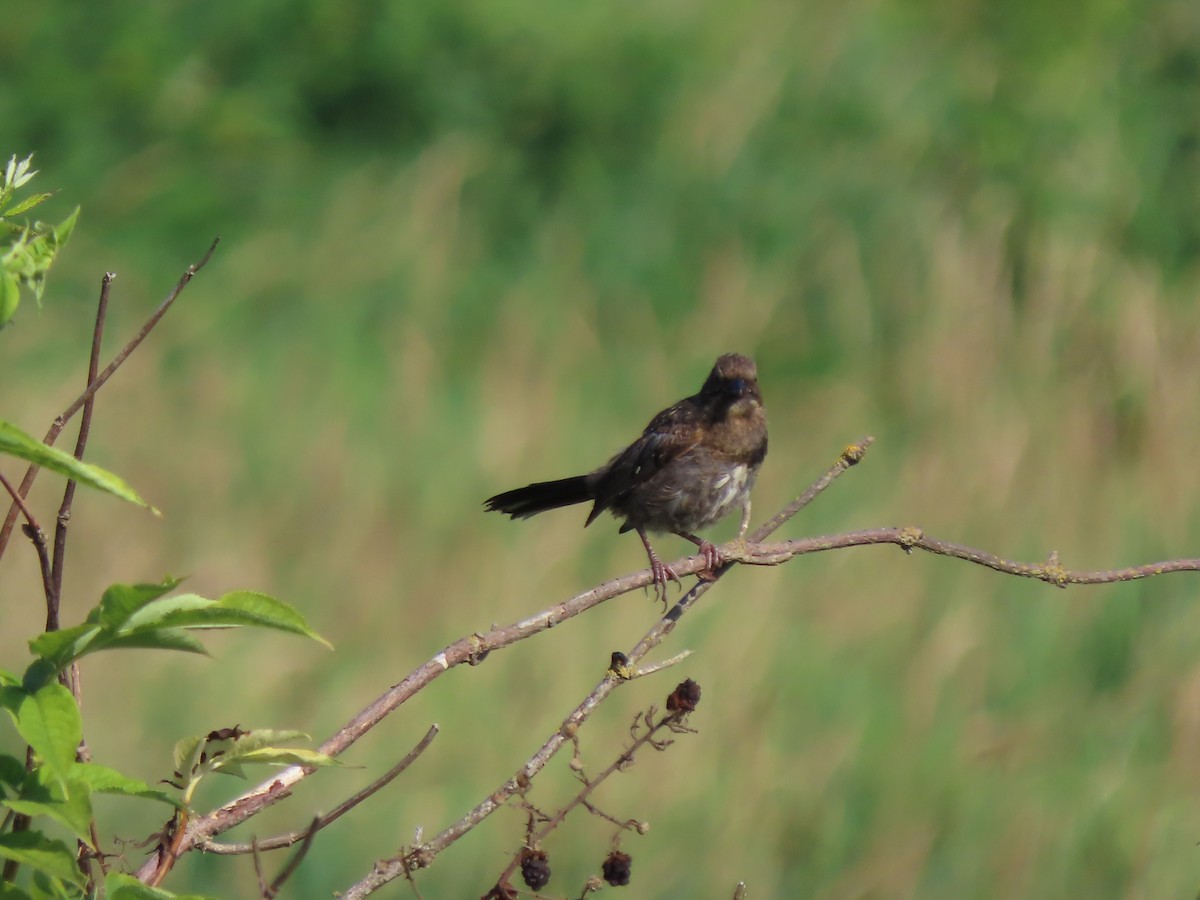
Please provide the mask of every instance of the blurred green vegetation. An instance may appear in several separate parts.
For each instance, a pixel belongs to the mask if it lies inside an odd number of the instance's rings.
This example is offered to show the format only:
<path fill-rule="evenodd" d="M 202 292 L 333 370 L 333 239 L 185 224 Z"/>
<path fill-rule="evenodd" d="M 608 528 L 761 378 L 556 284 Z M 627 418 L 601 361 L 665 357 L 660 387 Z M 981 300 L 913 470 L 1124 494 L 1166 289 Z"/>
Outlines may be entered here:
<path fill-rule="evenodd" d="M 175 738 L 233 724 L 305 728 L 319 738 L 452 638 L 524 615 L 643 562 L 636 540 L 568 511 L 519 524 L 480 514 L 480 499 L 500 489 L 597 465 L 663 406 L 696 389 L 716 354 L 735 348 L 758 358 L 773 434 L 755 500 L 758 520 L 772 514 L 861 433 L 879 438 L 866 461 L 787 528 L 790 535 L 907 522 L 1011 556 L 1093 569 L 1195 554 L 1200 542 L 1200 366 L 1200 15 L 1194 2 L 807 3 L 247 2 L 237 5 L 46 2 L 6 15 L 0 38 L 0 154 L 36 152 L 40 188 L 61 187 L 54 215 L 84 209 L 39 313 L 28 303 L 0 339 L 0 413 L 37 434 L 81 387 L 99 276 L 117 271 L 107 345 L 116 348 L 217 233 L 224 244 L 149 342 L 99 397 L 91 449 L 167 514 L 161 522 L 100 496 L 77 499 L 63 621 L 93 605 L 105 584 L 189 572 L 194 591 L 258 588 L 293 602 L 339 648 L 332 654 L 284 638 L 218 637 L 217 661 L 119 654 L 85 668 L 87 734 L 96 758 L 151 781 L 166 775 Z M 1173 897 L 1194 895 L 1200 870 L 1200 589 L 1187 574 L 1065 593 L 947 561 L 865 548 L 732 575 L 674 635 L 671 648 L 697 651 L 681 668 L 625 687 L 581 734 L 583 758 L 595 770 L 612 760 L 635 713 L 690 675 L 704 687 L 694 735 L 637 764 L 599 799 L 613 814 L 651 821 L 651 833 L 623 844 L 634 858 L 631 897 L 726 897 L 744 879 L 755 897 Z M 633 595 L 437 683 L 349 754 L 359 768 L 321 774 L 253 831 L 299 827 L 402 755 L 433 720 L 444 728 L 430 752 L 393 787 L 321 835 L 289 895 L 324 898 L 414 837 L 441 830 L 507 777 L 656 616 L 652 601 Z M 521 840 L 521 815 L 503 810 L 420 879 L 425 897 L 479 896 Z M 15 544 L 0 570 L 0 654 L 13 661 L 41 620 L 29 548 Z M 608 852 L 608 825 L 573 821 L 548 844 L 556 891 L 574 895 Z M 248 897 L 251 862 L 194 856 L 167 886 Z M 158 812 L 118 805 L 107 819 L 125 839 L 149 834 Z M 571 786 L 562 760 L 530 796 L 551 809 Z M 58 486 L 45 477 L 34 497 L 49 520 Z"/>

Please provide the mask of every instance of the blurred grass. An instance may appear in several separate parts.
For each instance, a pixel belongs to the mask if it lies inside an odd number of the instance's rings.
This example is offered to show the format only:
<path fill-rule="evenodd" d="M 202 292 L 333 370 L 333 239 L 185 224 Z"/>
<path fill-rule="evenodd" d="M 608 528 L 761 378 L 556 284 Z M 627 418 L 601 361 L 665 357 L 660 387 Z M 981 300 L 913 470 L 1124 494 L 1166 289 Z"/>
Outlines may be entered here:
<path fill-rule="evenodd" d="M 163 776 L 175 738 L 235 723 L 307 728 L 318 738 L 454 637 L 519 617 L 642 562 L 637 542 L 569 511 L 518 525 L 479 515 L 479 501 L 498 489 L 590 468 L 629 439 L 652 413 L 698 386 L 716 354 L 734 348 L 757 357 L 771 420 L 771 453 L 754 498 L 759 521 L 788 500 L 859 434 L 878 436 L 869 458 L 788 528 L 793 535 L 908 522 L 1006 555 L 1091 569 L 1196 554 L 1198 511 L 1200 25 L 1194 4 L 725 4 L 244 3 L 236 9 L 120 3 L 85 8 L 55 1 L 24 10 L 0 31 L 0 153 L 36 151 L 41 183 L 85 211 L 37 314 L 31 304 L 0 340 L 2 414 L 36 434 L 79 390 L 100 273 L 119 272 L 107 346 L 117 347 L 217 232 L 223 245 L 158 331 L 99 398 L 91 451 L 167 513 L 161 522 L 97 496 L 77 500 L 63 619 L 81 616 L 106 584 L 186 572 L 202 594 L 252 586 L 295 602 L 338 652 L 273 637 L 217 636 L 212 661 L 117 653 L 86 670 L 88 737 L 97 758 L 152 781 Z M 637 765 L 603 792 L 607 810 L 652 822 L 648 836 L 628 842 L 636 896 L 729 896 L 740 879 L 759 897 L 1164 897 L 1195 893 L 1200 692 L 1198 589 L 1188 575 L 1063 593 L 941 560 L 867 548 L 729 577 L 672 640 L 697 651 L 680 670 L 705 688 L 694 735 Z M 508 776 L 654 617 L 653 603 L 634 595 L 439 682 L 350 753 L 358 769 L 323 774 L 254 831 L 298 827 L 399 757 L 436 720 L 444 734 L 403 780 L 323 835 L 291 889 L 293 897 L 328 897 L 423 829 L 440 831 Z M 458 845 L 421 881 L 424 896 L 480 895 L 520 841 L 521 815 L 505 810 Z M 40 619 L 31 554 L 15 544 L 0 573 L 0 653 L 14 669 Z M 614 758 L 632 714 L 670 691 L 677 673 L 627 686 L 580 736 L 593 770 Z M 579 820 L 550 840 L 553 888 L 570 894 L 608 852 L 607 828 Z M 189 857 L 169 887 L 245 896 L 250 862 Z M 112 805 L 113 832 L 134 839 L 157 827 L 152 811 Z M 550 809 L 571 789 L 560 764 L 531 798 Z M 34 497 L 50 519 L 58 488 L 46 478 Z"/>

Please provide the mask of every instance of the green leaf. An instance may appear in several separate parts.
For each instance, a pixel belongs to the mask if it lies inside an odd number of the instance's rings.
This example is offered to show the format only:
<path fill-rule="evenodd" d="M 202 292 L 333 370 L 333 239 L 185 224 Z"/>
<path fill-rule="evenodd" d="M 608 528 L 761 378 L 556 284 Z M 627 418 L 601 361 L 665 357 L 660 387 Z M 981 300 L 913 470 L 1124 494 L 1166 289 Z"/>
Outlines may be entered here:
<path fill-rule="evenodd" d="M 141 780 L 126 776 L 112 768 L 93 763 L 77 763 L 72 766 L 70 774 L 71 779 L 86 783 L 93 792 L 153 800 L 167 804 L 179 809 L 184 809 L 183 805 L 177 798 L 166 792 L 153 788 Z"/>
<path fill-rule="evenodd" d="M 48 783 L 35 771 L 26 777 L 17 797 L 7 799 L 4 804 L 17 813 L 32 817 L 46 816 L 68 828 L 77 838 L 91 846 L 90 825 L 93 816 L 90 798 L 91 791 L 88 784 L 68 778 L 64 784 Z"/>
<path fill-rule="evenodd" d="M 243 764 L 303 765 L 315 767 L 341 765 L 339 761 L 312 750 L 282 747 L 278 745 L 291 741 L 309 739 L 308 735 L 294 730 L 261 729 L 242 731 L 235 728 L 211 733 L 207 736 L 186 738 L 176 744 L 174 753 L 175 771 L 193 784 L 208 773 L 221 773 L 241 777 Z"/>
<path fill-rule="evenodd" d="M 0 784 L 6 784 L 18 788 L 24 781 L 26 774 L 23 761 L 10 755 L 0 753 Z"/>
<path fill-rule="evenodd" d="M 42 192 L 30 196 L 19 202 L 13 206 L 3 211 L 4 217 L 13 217 L 24 213 L 37 206 L 54 195 L 55 192 Z"/>
<path fill-rule="evenodd" d="M 0 453 L 7 453 L 56 472 L 80 483 L 115 495 L 130 502 L 149 508 L 157 514 L 130 486 L 117 476 L 97 466 L 77 460 L 69 454 L 42 443 L 10 423 L 0 420 Z"/>
<path fill-rule="evenodd" d="M 55 672 L 83 654 L 88 646 L 102 630 L 94 624 L 85 624 L 51 632 L 45 632 L 28 642 L 31 652 L 54 665 Z M 25 681 L 28 688 L 29 675 L 27 673 Z"/>
<path fill-rule="evenodd" d="M 81 892 L 75 888 L 70 888 L 62 883 L 59 879 L 51 877 L 44 872 L 34 872 L 30 887 L 31 893 L 31 900 L 81 900 Z M 3 895 L 0 895 L 0 900 L 3 900 Z"/>
<path fill-rule="evenodd" d="M 185 594 L 162 601 L 162 606 L 154 604 L 153 612 L 150 608 L 142 611 L 146 616 L 156 615 L 156 624 L 180 627 L 206 627 L 256 626 L 275 629 L 312 638 L 332 648 L 328 641 L 311 629 L 304 618 L 294 607 L 268 595 L 250 591 L 236 591 L 224 595 L 216 602 L 194 595 Z"/>
<path fill-rule="evenodd" d="M 174 771 L 181 777 L 187 778 L 195 767 L 199 764 L 199 757 L 206 739 L 202 736 L 188 736 L 177 741 L 173 749 L 173 757 Z"/>
<path fill-rule="evenodd" d="M 22 683 L 23 690 L 29 694 L 35 693 L 55 678 L 60 668 L 52 662 L 44 659 L 36 659 L 26 670 Z"/>
<path fill-rule="evenodd" d="M 127 635 L 120 635 L 104 642 L 102 646 L 95 647 L 96 650 L 121 648 L 174 650 L 195 653 L 201 655 L 209 655 L 207 650 L 199 640 L 183 630 L 172 628 L 163 628 L 141 631 Z"/>
<path fill-rule="evenodd" d="M 127 633 L 153 628 L 166 627 L 188 627 L 193 625 L 206 623 L 193 621 L 193 614 L 200 610 L 214 606 L 214 601 L 192 594 L 180 594 L 156 600 L 143 606 L 130 616 L 122 627 L 122 632 Z"/>
<path fill-rule="evenodd" d="M 73 232 L 79 216 L 81 208 L 77 206 L 73 212 L 58 225 L 53 228 L 53 237 L 58 249 L 65 245 Z"/>
<path fill-rule="evenodd" d="M 105 881 L 105 888 L 107 900 L 216 900 L 206 895 L 197 895 L 193 894 L 179 895 L 154 887 L 147 886 L 131 876 L 119 872 L 113 871 L 107 874 Z"/>
<path fill-rule="evenodd" d="M 112 631 L 116 631 L 125 625 L 136 612 L 171 591 L 179 584 L 180 580 L 168 576 L 159 584 L 136 584 L 132 585 L 114 584 L 105 590 L 95 617 L 89 615 L 89 621 L 94 621 Z"/>
<path fill-rule="evenodd" d="M 25 696 L 18 703 L 15 717 L 17 730 L 40 758 L 51 776 L 60 782 L 64 782 L 70 768 L 74 764 L 76 751 L 82 736 L 82 724 L 79 710 L 71 693 L 62 685 L 55 681 L 45 685 L 32 694 L 16 688 L 3 688 L 0 693 L 18 691 Z"/>
<path fill-rule="evenodd" d="M 33 895 L 27 893 L 13 885 L 0 883 L 0 900 L 41 900 L 48 896 L 53 900 L 58 897 L 66 897 L 67 895 L 61 892 L 53 895 L 47 895 L 43 892 Z M 79 892 L 72 892 L 72 896 L 77 897 Z M 36 873 L 40 875 L 44 873 Z"/>
<path fill-rule="evenodd" d="M 263 763 L 277 765 L 293 765 L 317 767 L 341 766 L 341 762 L 327 755 L 316 751 L 299 748 L 289 748 L 265 747 L 240 756 L 239 761 L 243 763 Z"/>
<path fill-rule="evenodd" d="M 19 305 L 19 285 L 16 279 L 5 271 L 0 271 L 0 329 L 8 324 L 14 315 Z"/>
<path fill-rule="evenodd" d="M 46 873 L 67 882 L 82 887 L 84 882 L 83 875 L 76 866 L 74 852 L 61 841 L 50 841 L 34 830 L 12 833 L 0 834 L 0 857 L 14 860 L 21 864 Z"/>

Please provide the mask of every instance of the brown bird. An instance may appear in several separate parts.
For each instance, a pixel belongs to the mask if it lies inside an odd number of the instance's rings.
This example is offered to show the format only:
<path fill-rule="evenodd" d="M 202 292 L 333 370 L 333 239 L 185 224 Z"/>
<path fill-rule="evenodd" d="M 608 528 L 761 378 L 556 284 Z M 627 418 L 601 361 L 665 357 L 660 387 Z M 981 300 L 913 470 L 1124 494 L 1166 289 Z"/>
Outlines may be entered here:
<path fill-rule="evenodd" d="M 750 515 L 750 491 L 767 452 L 767 425 L 754 362 L 746 356 L 730 353 L 719 357 L 699 393 L 682 400 L 655 416 L 636 441 L 589 474 L 539 483 L 498 494 L 485 501 L 485 509 L 509 514 L 513 519 L 526 518 L 551 509 L 593 501 L 585 526 L 606 509 L 623 522 L 619 532 L 637 531 L 647 551 L 656 591 L 665 604 L 667 579 L 679 581 L 677 574 L 656 555 L 646 531 L 674 533 L 698 545 L 711 573 L 725 561 L 716 546 L 692 533 L 715 523 L 737 508 L 743 510 L 739 537 L 746 532 Z"/>

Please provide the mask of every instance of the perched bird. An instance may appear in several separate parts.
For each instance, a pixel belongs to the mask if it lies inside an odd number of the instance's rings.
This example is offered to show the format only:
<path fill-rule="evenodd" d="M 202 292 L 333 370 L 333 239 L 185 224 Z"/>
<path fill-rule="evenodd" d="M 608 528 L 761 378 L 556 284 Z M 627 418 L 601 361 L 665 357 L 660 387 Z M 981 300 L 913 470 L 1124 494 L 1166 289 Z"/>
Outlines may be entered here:
<path fill-rule="evenodd" d="M 719 357 L 700 391 L 655 415 L 638 439 L 599 468 L 585 475 L 537 483 L 498 494 L 485 501 L 485 509 L 509 514 L 513 519 L 526 518 L 551 509 L 593 501 L 585 526 L 606 509 L 623 522 L 620 533 L 635 529 L 642 541 L 649 559 L 656 591 L 665 604 L 667 579 L 679 581 L 677 574 L 656 555 L 646 531 L 674 533 L 698 545 L 711 572 L 724 562 L 716 546 L 692 533 L 711 525 L 738 508 L 742 510 L 740 537 L 746 531 L 750 515 L 750 491 L 767 452 L 767 425 L 754 362 L 746 356 L 732 353 Z"/>

